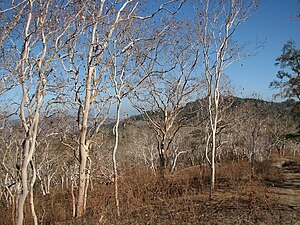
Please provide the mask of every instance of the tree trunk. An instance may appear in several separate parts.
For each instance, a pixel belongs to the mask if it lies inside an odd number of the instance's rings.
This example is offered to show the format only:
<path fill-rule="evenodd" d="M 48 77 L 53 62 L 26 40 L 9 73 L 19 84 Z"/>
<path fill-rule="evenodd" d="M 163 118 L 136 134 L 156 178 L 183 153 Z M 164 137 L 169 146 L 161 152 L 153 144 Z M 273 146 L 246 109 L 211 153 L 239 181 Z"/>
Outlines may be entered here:
<path fill-rule="evenodd" d="M 85 92 L 85 96 L 83 112 L 81 126 L 80 137 L 80 141 L 79 152 L 80 156 L 79 179 L 79 185 L 77 205 L 77 217 L 81 217 L 84 212 L 84 201 L 86 181 L 86 167 L 89 148 L 89 141 L 87 135 L 89 112 L 91 104 L 92 81 L 92 77 L 95 71 L 95 66 L 91 64 L 93 64 L 93 52 L 96 34 L 97 27 L 97 23 L 95 23 L 92 30 L 91 37 L 91 45 L 89 46 L 89 50 L 87 60 L 87 66 L 88 70 L 86 75 Z"/>
<path fill-rule="evenodd" d="M 33 173 L 30 185 L 30 201 L 31 211 L 34 223 L 34 225 L 38 225 L 38 221 L 37 216 L 35 211 L 34 200 L 34 186 L 36 179 L 36 171 L 35 166 L 34 166 L 32 161 L 31 160 L 31 165 Z"/>
<path fill-rule="evenodd" d="M 29 192 L 28 187 L 28 167 L 32 159 L 34 151 L 35 151 L 35 145 L 37 133 L 39 118 L 39 114 L 37 110 L 37 114 L 35 116 L 33 120 L 31 129 L 27 131 L 27 136 L 24 142 L 23 150 L 24 154 L 22 162 L 21 177 L 22 188 L 22 192 L 19 196 L 18 201 L 17 224 L 17 225 L 21 225 L 23 224 L 24 216 L 24 207 L 27 196 Z M 35 179 L 36 178 L 32 178 L 34 183 Z M 36 176 L 35 172 L 33 172 L 35 177 Z"/>
<path fill-rule="evenodd" d="M 86 170 L 87 156 L 86 145 L 81 143 L 80 152 L 80 158 L 79 177 L 79 186 L 77 202 L 77 212 L 76 217 L 80 217 L 83 215 L 84 211 L 84 197 L 85 193 L 86 177 Z"/>
<path fill-rule="evenodd" d="M 210 201 L 212 199 L 215 185 L 215 159 L 216 141 L 215 130 L 213 130 L 212 137 L 212 141 L 211 158 L 211 173 L 210 190 L 209 197 Z"/>
<path fill-rule="evenodd" d="M 28 193 L 28 188 L 27 179 L 28 175 L 27 172 L 28 165 L 30 160 L 29 159 L 28 153 L 29 149 L 29 140 L 25 140 L 24 149 L 24 159 L 22 163 L 21 174 L 21 192 L 18 197 L 17 216 L 17 225 L 23 225 L 24 215 L 24 209 L 25 201 L 27 197 Z"/>
<path fill-rule="evenodd" d="M 159 159 L 160 165 L 159 169 L 159 173 L 161 178 L 164 179 L 165 176 L 166 162 L 167 164 L 166 160 L 167 162 L 166 155 L 164 145 L 164 141 L 160 141 L 162 142 L 158 142 Z"/>
<path fill-rule="evenodd" d="M 218 122 L 219 116 L 218 118 L 219 108 L 219 93 L 218 89 L 219 77 L 217 76 L 215 87 L 213 94 L 209 96 L 209 107 L 210 119 L 212 136 L 211 137 L 212 144 L 211 149 L 211 173 L 210 190 L 209 197 L 210 201 L 212 199 L 215 186 L 215 164 L 216 148 L 217 150 L 216 144 L 217 132 Z"/>
<path fill-rule="evenodd" d="M 91 162 L 92 164 L 90 157 L 87 157 L 88 163 L 88 165 L 86 177 L 86 182 L 84 196 L 84 211 L 86 211 L 87 199 L 89 184 L 90 179 L 91 167 Z"/>
<path fill-rule="evenodd" d="M 75 181 L 72 175 L 71 178 L 71 188 L 72 204 L 72 214 L 74 218 L 76 215 L 76 202 L 74 192 L 74 188 L 75 184 L 74 186 Z"/>
<path fill-rule="evenodd" d="M 113 165 L 114 177 L 114 182 L 115 198 L 115 202 L 117 214 L 118 217 L 120 217 L 120 211 L 118 189 L 118 176 L 117 163 L 116 156 L 118 148 L 119 138 L 119 128 L 120 116 L 121 104 L 121 100 L 119 96 L 118 97 L 117 108 L 117 112 L 115 128 L 115 143 L 112 156 Z"/>
<path fill-rule="evenodd" d="M 87 128 L 88 115 L 89 107 L 90 96 L 91 95 L 87 94 L 87 100 L 88 98 L 86 105 L 83 115 L 82 127 L 81 131 L 80 142 L 79 150 L 80 158 L 79 156 L 80 161 L 79 172 L 79 185 L 77 201 L 77 208 L 76 217 L 80 217 L 83 215 L 84 211 L 84 198 L 85 194 L 86 178 L 86 169 L 88 153 L 89 145 L 86 140 Z M 86 91 L 89 93 L 89 90 Z"/>

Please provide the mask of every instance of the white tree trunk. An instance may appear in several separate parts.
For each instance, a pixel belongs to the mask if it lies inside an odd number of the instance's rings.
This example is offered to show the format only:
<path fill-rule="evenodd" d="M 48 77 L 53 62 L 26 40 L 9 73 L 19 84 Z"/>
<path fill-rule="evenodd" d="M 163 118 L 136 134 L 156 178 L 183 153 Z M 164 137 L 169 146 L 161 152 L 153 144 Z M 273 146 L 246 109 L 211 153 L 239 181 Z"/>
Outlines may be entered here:
<path fill-rule="evenodd" d="M 118 217 L 120 217 L 120 213 L 119 198 L 118 182 L 118 178 L 117 161 L 116 156 L 118 148 L 119 140 L 119 129 L 120 117 L 121 105 L 121 101 L 120 96 L 116 96 L 118 97 L 117 108 L 117 110 L 116 121 L 114 129 L 115 135 L 115 143 L 112 156 L 113 165 L 114 177 L 114 182 L 115 198 L 115 202 L 117 214 Z"/>
<path fill-rule="evenodd" d="M 32 162 L 31 164 L 33 172 L 33 173 L 30 185 L 30 203 L 32 215 L 34 223 L 34 225 L 38 225 L 38 221 L 37 216 L 35 211 L 34 200 L 34 186 L 36 179 L 36 171 L 35 166 Z"/>

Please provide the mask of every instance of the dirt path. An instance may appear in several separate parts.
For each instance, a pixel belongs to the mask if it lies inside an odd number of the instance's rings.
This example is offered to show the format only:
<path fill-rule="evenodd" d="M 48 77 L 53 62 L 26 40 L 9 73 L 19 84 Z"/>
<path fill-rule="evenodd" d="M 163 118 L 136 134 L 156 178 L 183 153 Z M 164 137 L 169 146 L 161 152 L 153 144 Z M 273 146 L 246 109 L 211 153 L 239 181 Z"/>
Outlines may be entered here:
<path fill-rule="evenodd" d="M 277 182 L 272 183 L 273 187 L 272 189 L 273 189 L 274 194 L 278 195 L 278 200 L 280 204 L 286 205 L 293 210 L 297 211 L 298 213 L 300 210 L 300 161 L 292 157 L 281 157 L 279 158 L 274 160 L 274 164 L 273 165 L 279 169 L 278 172 L 278 176 L 280 176 L 281 180 Z"/>

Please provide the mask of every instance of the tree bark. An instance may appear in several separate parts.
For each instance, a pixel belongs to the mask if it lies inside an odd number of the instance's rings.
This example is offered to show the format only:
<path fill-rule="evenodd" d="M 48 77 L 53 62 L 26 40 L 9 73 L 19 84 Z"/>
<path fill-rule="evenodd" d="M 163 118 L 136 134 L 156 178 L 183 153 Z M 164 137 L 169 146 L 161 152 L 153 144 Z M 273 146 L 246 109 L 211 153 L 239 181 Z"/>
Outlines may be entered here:
<path fill-rule="evenodd" d="M 31 211 L 34 223 L 34 225 L 38 225 L 38 221 L 37 216 L 35 211 L 34 200 L 34 186 L 36 179 L 36 170 L 35 166 L 31 160 L 31 165 L 33 173 L 30 185 L 30 201 Z"/>
<path fill-rule="evenodd" d="M 117 214 L 117 215 L 119 218 L 121 214 L 120 214 L 119 195 L 118 182 L 118 178 L 117 161 L 116 156 L 118 148 L 119 140 L 119 130 L 120 116 L 121 104 L 121 100 L 120 96 L 117 96 L 118 100 L 117 101 L 117 108 L 116 123 L 114 128 L 115 134 L 115 143 L 112 156 L 113 165 L 114 177 L 114 184 L 115 198 L 115 202 Z"/>
<path fill-rule="evenodd" d="M 84 212 L 84 201 L 86 181 L 86 168 L 89 146 L 87 135 L 88 124 L 89 114 L 91 103 L 92 80 L 92 76 L 95 71 L 95 66 L 92 65 L 92 61 L 93 47 L 92 45 L 95 41 L 96 32 L 97 28 L 97 23 L 95 23 L 92 30 L 91 39 L 91 44 L 89 48 L 87 63 L 88 71 L 86 76 L 85 95 L 85 100 L 82 119 L 80 135 L 79 152 L 80 165 L 79 168 L 79 186 L 77 202 L 77 210 L 76 217 L 81 217 Z"/>

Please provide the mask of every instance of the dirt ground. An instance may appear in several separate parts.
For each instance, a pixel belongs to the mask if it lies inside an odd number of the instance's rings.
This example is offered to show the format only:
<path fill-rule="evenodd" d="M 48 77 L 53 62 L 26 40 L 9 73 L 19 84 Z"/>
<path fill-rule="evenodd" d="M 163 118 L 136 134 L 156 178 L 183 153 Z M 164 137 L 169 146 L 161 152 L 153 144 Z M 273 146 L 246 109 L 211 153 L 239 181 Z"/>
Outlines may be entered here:
<path fill-rule="evenodd" d="M 250 182 L 243 179 L 238 179 L 230 182 L 224 177 L 219 178 L 218 183 L 214 197 L 212 201 L 208 200 L 206 186 L 200 194 L 184 196 L 176 198 L 164 199 L 159 199 L 150 204 L 146 205 L 142 208 L 137 208 L 128 214 L 124 215 L 123 220 L 119 220 L 120 224 L 204 224 L 262 224 L 278 224 L 300 225 L 300 157 L 275 156 L 271 161 L 270 165 L 265 169 L 270 170 L 269 175 L 265 178 L 261 180 L 254 180 Z M 230 176 L 239 176 L 238 171 L 234 171 Z M 101 221 L 105 224 L 110 224 L 103 221 Z"/>
<path fill-rule="evenodd" d="M 115 224 L 164 224 L 168 225 L 175 224 L 213 224 L 217 225 L 230 224 L 265 224 L 300 225 L 300 162 L 299 157 L 289 157 L 282 156 L 278 157 L 274 157 L 268 167 L 262 169 L 270 170 L 269 174 L 266 178 L 250 181 L 243 179 L 238 179 L 229 181 L 226 177 L 220 177 L 213 200 L 209 201 L 207 195 L 207 186 L 202 187 L 202 190 L 194 195 L 191 193 L 185 195 L 171 196 L 170 198 L 164 197 L 159 197 L 147 202 L 140 207 L 136 207 L 123 214 L 121 219 L 114 221 Z M 98 222 L 98 224 L 113 224 L 103 216 Z M 230 176 L 240 176 L 237 168 Z M 180 186 L 174 189 L 179 190 Z"/>
<path fill-rule="evenodd" d="M 277 157 L 273 159 L 273 166 L 278 169 L 278 173 L 281 177 L 281 181 L 274 181 L 267 184 L 271 186 L 271 194 L 278 199 L 278 203 L 286 207 L 291 211 L 296 213 L 297 217 L 294 224 L 300 224 L 300 160 L 295 157 L 287 157 L 281 156 L 283 157 Z"/>

